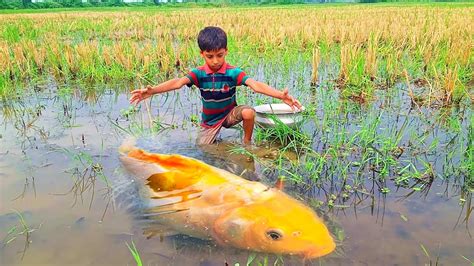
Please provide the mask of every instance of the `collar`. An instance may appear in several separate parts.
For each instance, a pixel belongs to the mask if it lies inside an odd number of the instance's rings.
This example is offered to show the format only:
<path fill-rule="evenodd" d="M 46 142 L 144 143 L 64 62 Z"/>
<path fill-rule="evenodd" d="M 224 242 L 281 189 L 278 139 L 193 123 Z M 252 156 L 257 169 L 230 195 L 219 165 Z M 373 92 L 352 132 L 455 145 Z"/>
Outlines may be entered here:
<path fill-rule="evenodd" d="M 219 70 L 215 72 L 211 69 L 210 68 L 207 64 L 204 65 L 204 69 L 205 73 L 209 75 L 209 74 L 216 73 L 225 74 L 226 72 L 226 70 L 228 65 L 225 61 Z"/>

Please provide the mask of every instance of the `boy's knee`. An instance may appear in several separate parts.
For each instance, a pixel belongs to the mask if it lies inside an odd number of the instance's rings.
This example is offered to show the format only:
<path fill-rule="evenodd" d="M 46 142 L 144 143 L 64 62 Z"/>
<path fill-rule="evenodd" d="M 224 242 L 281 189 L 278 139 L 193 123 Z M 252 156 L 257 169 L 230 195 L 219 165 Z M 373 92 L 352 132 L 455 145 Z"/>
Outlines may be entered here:
<path fill-rule="evenodd" d="M 246 108 L 242 110 L 242 118 L 245 120 L 251 120 L 255 118 L 255 110 L 252 108 Z"/>

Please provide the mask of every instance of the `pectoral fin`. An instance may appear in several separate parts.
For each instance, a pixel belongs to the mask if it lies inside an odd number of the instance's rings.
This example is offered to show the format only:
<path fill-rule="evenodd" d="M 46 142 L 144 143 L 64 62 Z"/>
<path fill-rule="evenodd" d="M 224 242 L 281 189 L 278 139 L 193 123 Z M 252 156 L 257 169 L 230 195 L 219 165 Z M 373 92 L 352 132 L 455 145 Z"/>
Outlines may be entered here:
<path fill-rule="evenodd" d="M 156 192 L 165 191 L 169 191 L 174 190 L 176 186 L 175 177 L 176 172 L 167 172 L 163 173 L 158 173 L 151 175 L 148 179 L 147 177 L 148 182 L 147 185 Z"/>
<path fill-rule="evenodd" d="M 198 182 L 202 177 L 197 173 L 193 173 L 178 171 L 169 171 L 167 172 L 154 174 L 147 178 L 148 182 L 147 185 L 156 192 L 166 191 L 170 191 L 182 189 L 192 185 Z"/>
<path fill-rule="evenodd" d="M 165 237 L 180 234 L 174 230 L 163 225 L 158 225 L 154 224 L 156 225 L 152 225 L 143 229 L 143 235 L 148 239 L 158 236 L 160 237 L 160 242 L 164 240 L 162 239 Z"/>

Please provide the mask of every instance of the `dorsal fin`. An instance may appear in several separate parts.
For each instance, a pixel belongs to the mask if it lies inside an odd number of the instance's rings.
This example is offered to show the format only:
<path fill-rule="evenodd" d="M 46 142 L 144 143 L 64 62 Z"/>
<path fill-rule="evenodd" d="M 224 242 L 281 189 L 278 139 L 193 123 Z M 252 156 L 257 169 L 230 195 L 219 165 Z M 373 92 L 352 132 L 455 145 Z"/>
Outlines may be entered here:
<path fill-rule="evenodd" d="M 180 155 L 173 154 L 169 155 L 150 153 L 144 151 L 140 149 L 135 148 L 130 150 L 121 159 L 126 169 L 133 173 L 135 176 L 148 181 L 147 185 L 156 192 L 163 191 L 172 191 L 186 188 L 200 181 L 205 177 L 208 179 L 218 179 L 221 177 L 215 172 L 214 168 L 200 161 Z"/>
<path fill-rule="evenodd" d="M 171 154 L 169 155 L 165 154 L 149 153 L 141 149 L 133 149 L 128 152 L 128 156 L 139 160 L 157 164 L 169 171 L 176 170 L 189 169 L 193 168 L 194 169 L 207 169 L 211 167 L 197 160 L 187 157 L 175 154 Z"/>

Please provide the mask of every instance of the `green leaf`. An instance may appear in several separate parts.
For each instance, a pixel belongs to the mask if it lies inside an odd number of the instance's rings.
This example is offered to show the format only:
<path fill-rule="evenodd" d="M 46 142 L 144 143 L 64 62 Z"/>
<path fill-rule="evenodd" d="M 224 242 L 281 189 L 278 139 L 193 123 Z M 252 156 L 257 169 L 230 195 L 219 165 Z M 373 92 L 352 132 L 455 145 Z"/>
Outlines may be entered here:
<path fill-rule="evenodd" d="M 408 219 L 405 215 L 401 214 L 400 215 L 401 219 L 405 221 L 406 223 L 408 220 Z"/>
<path fill-rule="evenodd" d="M 248 266 L 253 262 L 256 257 L 256 253 L 251 253 L 248 257 L 248 259 L 246 265 Z"/>

